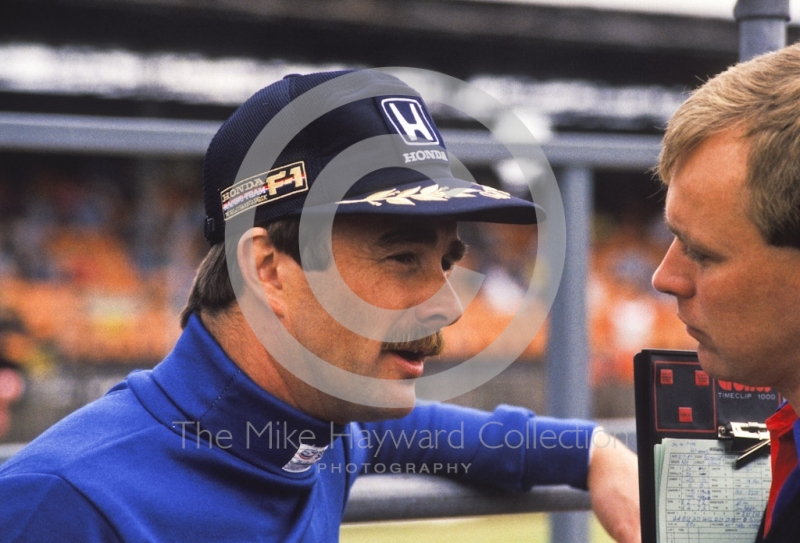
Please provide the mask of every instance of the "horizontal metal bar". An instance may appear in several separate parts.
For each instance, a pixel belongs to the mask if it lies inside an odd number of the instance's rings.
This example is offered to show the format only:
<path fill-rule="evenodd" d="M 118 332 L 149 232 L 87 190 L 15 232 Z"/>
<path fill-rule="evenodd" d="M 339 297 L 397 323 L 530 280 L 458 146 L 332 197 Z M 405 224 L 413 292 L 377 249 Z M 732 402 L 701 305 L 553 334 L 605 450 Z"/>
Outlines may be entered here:
<path fill-rule="evenodd" d="M 577 165 L 596 168 L 601 167 L 613 169 L 620 168 L 646 170 L 654 166 L 657 162 L 661 144 L 661 136 L 636 135 L 598 134 L 561 134 L 552 140 L 541 144 L 542 148 L 550 163 L 554 165 Z"/>
<path fill-rule="evenodd" d="M 203 156 L 210 141 L 221 123 L 214 121 L 206 121 L 103 117 L 0 112 L 0 149 L 64 153 L 170 156 Z M 644 170 L 656 164 L 660 143 L 660 136 L 590 134 L 560 134 L 541 145 L 551 165 L 580 165 L 584 166 Z M 484 132 L 464 130 L 444 130 L 443 135 L 449 149 L 463 161 L 469 163 L 490 163 L 510 156 L 508 150 Z"/>
<path fill-rule="evenodd" d="M 390 475 L 364 475 L 358 478 L 351 491 L 343 522 L 385 521 L 418 518 L 433 518 L 533 512 L 588 510 L 590 506 L 588 493 L 564 486 L 538 487 L 521 495 L 473 486 L 436 476 L 418 474 L 412 475 L 394 474 Z M 0 465 L 27 444 L 21 443 L 0 444 Z"/>
<path fill-rule="evenodd" d="M 469 485 L 441 477 L 429 475 L 396 474 L 392 475 L 365 475 L 358 478 L 351 491 L 343 522 L 384 521 L 395 520 L 504 514 L 530 512 L 576 511 L 590 509 L 590 500 L 587 492 L 564 486 L 536 487 L 525 493 L 517 494 Z"/>
<path fill-rule="evenodd" d="M 538 512 L 586 511 L 590 509 L 590 500 L 587 492 L 564 486 L 540 486 L 523 493 L 512 493 L 490 488 L 463 483 L 443 477 L 421 474 L 385 474 L 381 475 L 361 475 L 351 490 L 343 521 L 349 522 L 386 521 L 410 519 L 438 518 Z M 635 420 L 631 418 L 598 421 L 606 430 L 635 450 Z M 25 443 L 0 444 L 0 465 L 24 447 Z"/>
<path fill-rule="evenodd" d="M 661 137 L 645 135 L 591 134 L 562 133 L 540 144 L 550 164 L 554 166 L 582 166 L 591 168 L 602 167 L 647 170 L 656 164 L 660 149 Z M 488 163 L 510 157 L 509 151 L 487 133 L 473 130 L 442 130 L 443 136 L 449 150 L 465 162 L 480 163 Z M 513 152 L 516 146 L 512 144 L 507 147 Z"/>
<path fill-rule="evenodd" d="M 19 451 L 27 445 L 27 443 L 8 443 L 4 444 L 0 444 L 0 464 L 1 464 L 10 458 Z"/>
<path fill-rule="evenodd" d="M 214 121 L 177 120 L 141 118 L 125 118 L 0 112 L 0 149 L 91 154 L 148 155 L 167 156 L 182 155 L 193 156 L 204 155 L 209 142 L 222 123 Z"/>

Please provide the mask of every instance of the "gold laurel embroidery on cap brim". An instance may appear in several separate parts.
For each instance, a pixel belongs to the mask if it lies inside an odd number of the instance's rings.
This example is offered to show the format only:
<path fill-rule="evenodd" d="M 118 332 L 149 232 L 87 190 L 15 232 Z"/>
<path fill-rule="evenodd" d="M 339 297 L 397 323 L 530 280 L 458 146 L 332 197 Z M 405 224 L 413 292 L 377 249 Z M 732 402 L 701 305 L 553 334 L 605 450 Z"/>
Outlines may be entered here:
<path fill-rule="evenodd" d="M 416 205 L 414 201 L 434 201 L 443 202 L 455 198 L 473 198 L 478 195 L 495 199 L 510 199 L 509 193 L 483 185 L 474 185 L 481 188 L 459 188 L 451 189 L 434 184 L 423 188 L 419 186 L 401 191 L 394 189 L 380 191 L 358 200 L 344 200 L 336 203 L 341 204 L 367 203 L 374 206 L 380 206 L 384 203 L 395 205 Z"/>

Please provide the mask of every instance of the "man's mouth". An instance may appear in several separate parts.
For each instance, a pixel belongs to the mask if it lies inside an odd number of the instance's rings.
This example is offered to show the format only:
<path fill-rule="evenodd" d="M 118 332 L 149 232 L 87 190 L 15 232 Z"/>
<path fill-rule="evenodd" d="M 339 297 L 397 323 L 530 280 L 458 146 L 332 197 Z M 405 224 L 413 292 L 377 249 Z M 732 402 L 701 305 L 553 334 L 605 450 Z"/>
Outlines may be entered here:
<path fill-rule="evenodd" d="M 692 326 L 684 322 L 686 331 L 688 335 L 698 342 L 698 346 L 697 349 L 699 350 L 703 348 L 709 348 L 712 344 L 710 337 L 705 333 L 699 329 Z"/>
<path fill-rule="evenodd" d="M 703 333 L 699 329 L 691 325 L 684 317 L 679 311 L 677 314 L 677 316 L 681 322 L 685 325 L 685 329 L 688 335 L 699 341 L 699 336 Z"/>
<path fill-rule="evenodd" d="M 388 342 L 383 344 L 382 351 L 391 352 L 409 362 L 422 362 L 428 357 L 440 355 L 443 352 L 444 346 L 443 332 L 439 331 L 434 334 L 418 339 L 410 341 L 398 343 L 394 343 Z"/>
<path fill-rule="evenodd" d="M 391 352 L 410 362 L 420 362 L 425 360 L 429 355 L 420 351 L 398 350 L 391 350 Z"/>
<path fill-rule="evenodd" d="M 699 341 L 700 339 L 700 335 L 699 330 L 689 325 L 686 325 L 686 331 L 688 335 Z"/>

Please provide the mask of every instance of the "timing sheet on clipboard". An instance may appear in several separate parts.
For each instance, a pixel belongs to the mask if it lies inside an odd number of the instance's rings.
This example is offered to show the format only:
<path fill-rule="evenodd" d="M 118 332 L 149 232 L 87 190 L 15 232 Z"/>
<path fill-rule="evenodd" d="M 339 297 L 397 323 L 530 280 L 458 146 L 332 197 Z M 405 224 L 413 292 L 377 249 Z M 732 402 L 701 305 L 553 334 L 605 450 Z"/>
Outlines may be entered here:
<path fill-rule="evenodd" d="M 752 543 L 756 536 L 769 493 L 771 474 L 768 457 L 763 456 L 738 469 L 734 468 L 736 455 L 726 453 L 725 446 L 719 441 L 704 439 L 665 439 L 655 446 L 656 510 L 659 543 Z"/>

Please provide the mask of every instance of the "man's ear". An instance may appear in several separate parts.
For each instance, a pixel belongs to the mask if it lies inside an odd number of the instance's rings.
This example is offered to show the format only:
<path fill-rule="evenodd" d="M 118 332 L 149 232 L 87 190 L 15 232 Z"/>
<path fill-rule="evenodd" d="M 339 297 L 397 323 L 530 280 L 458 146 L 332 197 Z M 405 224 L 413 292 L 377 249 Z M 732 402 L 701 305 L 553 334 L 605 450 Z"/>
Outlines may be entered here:
<path fill-rule="evenodd" d="M 240 239 L 237 249 L 237 258 L 244 282 L 248 290 L 263 302 L 267 302 L 278 317 L 282 316 L 284 307 L 282 300 L 283 288 L 278 270 L 279 254 L 270 239 L 267 230 L 262 227 L 254 227 L 245 232 Z"/>

